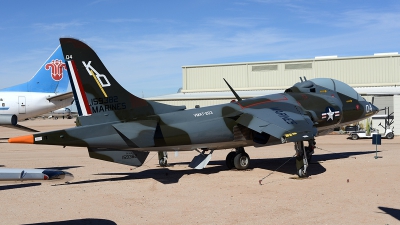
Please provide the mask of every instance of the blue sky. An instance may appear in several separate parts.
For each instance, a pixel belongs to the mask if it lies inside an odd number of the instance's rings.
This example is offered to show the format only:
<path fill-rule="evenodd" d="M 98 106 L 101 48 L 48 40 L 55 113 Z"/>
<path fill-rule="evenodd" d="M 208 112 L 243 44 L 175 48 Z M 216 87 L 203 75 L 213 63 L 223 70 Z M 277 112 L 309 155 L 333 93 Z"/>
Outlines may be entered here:
<path fill-rule="evenodd" d="M 191 65 L 313 58 L 317 56 L 335 55 L 342 56 L 361 56 L 384 52 L 400 52 L 400 1 L 389 1 L 348 1 L 322 0 L 318 1 L 296 0 L 247 0 L 151 1 L 106 0 L 82 1 L 32 1 L 2 1 L 0 12 L 0 89 L 29 80 L 58 45 L 59 37 L 73 37 L 82 40 L 95 50 L 111 73 L 124 87 L 135 95 L 148 97 L 175 93 L 182 85 L 182 66 Z"/>

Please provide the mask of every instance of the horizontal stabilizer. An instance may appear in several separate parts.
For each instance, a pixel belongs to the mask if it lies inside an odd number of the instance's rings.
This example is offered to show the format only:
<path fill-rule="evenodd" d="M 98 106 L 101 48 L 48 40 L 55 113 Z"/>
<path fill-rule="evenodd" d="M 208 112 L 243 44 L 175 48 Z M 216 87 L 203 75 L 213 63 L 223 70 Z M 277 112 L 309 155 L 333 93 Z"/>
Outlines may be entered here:
<path fill-rule="evenodd" d="M 154 136 L 157 124 L 157 121 L 151 120 L 142 120 L 142 121 L 112 124 L 113 128 L 114 127 L 124 140 L 128 146 L 133 147 L 141 147 L 139 148 L 154 146 Z"/>
<path fill-rule="evenodd" d="M 60 101 L 65 100 L 71 98 L 72 100 L 73 96 L 73 93 L 72 92 L 68 92 L 66 93 L 57 95 L 47 98 L 47 100 L 51 101 L 49 102 Z"/>
<path fill-rule="evenodd" d="M 149 152 L 136 151 L 132 150 L 121 150 L 117 149 L 99 148 L 88 148 L 89 156 L 96 159 L 127 165 L 133 166 L 137 166 L 138 167 L 142 165 L 146 159 L 149 153 Z"/>

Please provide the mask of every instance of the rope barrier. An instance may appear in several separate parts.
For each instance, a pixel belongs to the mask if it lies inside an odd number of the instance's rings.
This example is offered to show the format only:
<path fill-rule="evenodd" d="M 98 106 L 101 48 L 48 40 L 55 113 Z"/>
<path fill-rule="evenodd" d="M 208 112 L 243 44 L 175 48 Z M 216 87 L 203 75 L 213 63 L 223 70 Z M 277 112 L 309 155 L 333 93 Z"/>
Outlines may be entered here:
<path fill-rule="evenodd" d="M 297 155 L 295 153 L 294 155 L 281 165 L 266 176 L 259 180 L 259 184 L 262 185 L 262 181 L 266 178 L 268 177 L 278 170 L 284 165 L 288 162 Z"/>

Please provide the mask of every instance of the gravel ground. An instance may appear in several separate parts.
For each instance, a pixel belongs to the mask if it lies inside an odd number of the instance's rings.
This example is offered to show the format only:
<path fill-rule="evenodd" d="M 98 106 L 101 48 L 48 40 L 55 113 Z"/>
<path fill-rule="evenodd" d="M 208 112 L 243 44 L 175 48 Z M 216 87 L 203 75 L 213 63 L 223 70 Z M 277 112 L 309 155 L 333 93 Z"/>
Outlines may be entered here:
<path fill-rule="evenodd" d="M 0 183 L 0 224 L 98 224 L 102 225 L 115 224 L 383 224 L 400 224 L 400 137 L 396 137 L 392 140 L 382 140 L 382 145 L 378 147 L 378 155 L 383 157 L 375 160 L 375 146 L 371 144 L 371 139 L 352 141 L 344 135 L 328 135 L 317 138 L 317 148 L 308 172 L 311 176 L 306 179 L 298 179 L 295 173 L 294 149 L 292 144 L 258 148 L 249 147 L 245 149 L 252 159 L 250 169 L 244 171 L 226 170 L 225 157 L 230 150 L 216 151 L 209 165 L 204 170 L 193 170 L 187 166 L 197 152 L 169 153 L 170 168 L 159 168 L 156 152 L 151 152 L 144 166 L 136 168 L 89 158 L 85 148 L 15 144 L 10 144 L 4 139 L 0 140 L 0 165 L 12 168 L 53 168 L 66 170 L 74 174 L 75 178 L 70 184 L 17 182 L 9 184 Z M 74 126 L 74 120 L 49 120 L 38 119 L 31 121 L 25 121 L 20 124 L 42 131 L 60 129 Z M 26 132 L 0 127 L 0 138 L 29 134 Z M 289 162 L 276 171 L 274 170 L 289 160 Z M 263 177 L 262 186 L 258 183 Z"/>

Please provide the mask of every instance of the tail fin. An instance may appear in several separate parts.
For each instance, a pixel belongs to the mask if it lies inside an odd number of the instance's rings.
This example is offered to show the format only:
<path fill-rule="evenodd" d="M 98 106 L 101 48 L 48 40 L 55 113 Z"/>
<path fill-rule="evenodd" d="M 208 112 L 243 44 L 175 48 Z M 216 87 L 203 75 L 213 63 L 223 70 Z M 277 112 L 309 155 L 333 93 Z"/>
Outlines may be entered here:
<path fill-rule="evenodd" d="M 14 86 L 2 89 L 1 91 L 11 91 L 32 92 L 36 92 L 57 93 L 61 94 L 66 92 L 68 87 L 69 81 L 69 77 L 63 72 L 66 72 L 66 67 L 61 49 L 59 45 L 52 54 L 45 62 L 32 78 L 28 82 Z"/>
<path fill-rule="evenodd" d="M 98 113 L 103 113 L 107 111 L 124 111 L 123 116 L 138 117 L 152 115 L 162 113 L 175 111 L 184 109 L 184 107 L 179 107 L 167 105 L 142 99 L 132 94 L 126 90 L 114 79 L 95 52 L 86 44 L 78 40 L 70 38 L 60 38 L 60 43 L 67 65 L 68 72 L 71 80 L 71 85 L 74 95 L 79 115 L 86 116 Z M 128 115 L 125 113 L 129 110 Z"/>

